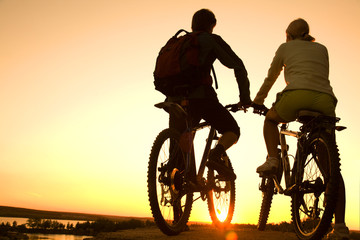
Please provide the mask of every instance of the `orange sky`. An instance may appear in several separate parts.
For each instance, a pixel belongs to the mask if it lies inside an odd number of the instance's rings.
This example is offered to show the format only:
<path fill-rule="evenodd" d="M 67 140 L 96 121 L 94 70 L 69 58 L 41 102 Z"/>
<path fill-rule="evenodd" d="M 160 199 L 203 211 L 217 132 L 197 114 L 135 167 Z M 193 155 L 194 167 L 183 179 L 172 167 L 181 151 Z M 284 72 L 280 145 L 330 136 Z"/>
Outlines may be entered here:
<path fill-rule="evenodd" d="M 0 179 L 1 205 L 49 210 L 69 211 L 132 216 L 151 216 L 147 199 L 146 179 L 147 163 L 151 145 L 157 133 L 167 125 L 167 115 L 152 105 L 163 100 L 163 96 L 154 90 L 152 74 L 156 57 L 161 46 L 180 28 L 190 29 L 192 13 L 201 8 L 210 8 L 219 20 L 214 32 L 221 35 L 245 63 L 251 84 L 252 98 L 261 85 L 277 47 L 285 40 L 285 30 L 289 22 L 298 17 L 306 19 L 310 25 L 311 34 L 328 48 L 330 59 L 330 81 L 339 100 L 337 114 L 348 128 L 337 136 L 342 162 L 342 168 L 347 190 L 347 222 L 351 229 L 359 229 L 360 165 L 357 150 L 360 131 L 357 112 L 354 108 L 359 100 L 358 74 L 360 50 L 358 42 L 360 35 L 360 2 L 356 0 L 285 1 L 244 1 L 186 0 L 176 7 L 170 1 L 70 0 L 0 0 L 0 110 Z M 237 196 L 234 223 L 256 223 L 260 206 L 261 194 L 258 190 L 259 179 L 255 171 L 256 167 L 264 161 L 266 153 L 262 137 L 263 118 L 249 113 L 236 113 L 235 117 L 241 128 L 241 140 L 229 151 L 237 176 Z M 238 94 L 234 74 L 217 62 L 215 66 L 219 82 L 218 97 L 223 104 L 238 102 Z M 275 196 L 269 222 L 290 221 L 290 197 Z M 206 203 L 197 201 L 193 209 L 192 220 L 209 221 Z M 285 87 L 282 74 L 267 98 L 266 103 L 270 107 L 276 93 Z"/>

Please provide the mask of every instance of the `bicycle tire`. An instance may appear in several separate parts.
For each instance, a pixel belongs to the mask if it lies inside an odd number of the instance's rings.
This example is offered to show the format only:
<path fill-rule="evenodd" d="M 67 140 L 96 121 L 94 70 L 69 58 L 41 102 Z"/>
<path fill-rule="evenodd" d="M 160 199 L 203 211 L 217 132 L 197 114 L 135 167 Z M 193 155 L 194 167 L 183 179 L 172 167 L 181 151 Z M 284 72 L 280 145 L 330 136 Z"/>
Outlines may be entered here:
<path fill-rule="evenodd" d="M 275 188 L 273 179 L 271 178 L 266 178 L 265 181 L 264 189 L 262 191 L 262 202 L 259 216 L 257 228 L 260 231 L 264 231 L 266 227 L 267 222 L 271 206 L 274 193 L 274 188 Z"/>
<path fill-rule="evenodd" d="M 147 182 L 148 192 L 148 197 L 153 217 L 156 224 L 163 233 L 170 236 L 177 235 L 185 229 L 190 215 L 193 201 L 193 193 L 185 192 L 183 189 L 183 175 L 185 163 L 185 158 L 186 154 L 182 151 L 179 144 L 180 134 L 177 130 L 169 128 L 159 133 L 154 142 L 151 151 L 148 166 Z"/>
<path fill-rule="evenodd" d="M 259 216 L 257 228 L 260 232 L 265 230 L 269 215 L 272 202 L 273 196 L 276 193 L 274 180 L 271 178 L 265 177 L 265 183 L 263 187 L 263 189 L 261 189 L 262 193 L 262 202 Z M 280 183 L 282 178 L 283 172 L 283 167 L 281 163 L 276 174 L 278 180 Z"/>
<path fill-rule="evenodd" d="M 296 172 L 295 179 L 298 188 L 292 195 L 291 207 L 292 213 L 292 220 L 295 227 L 295 231 L 299 239 L 310 240 L 321 239 L 328 231 L 333 217 L 336 204 L 339 184 L 340 170 L 340 161 L 338 148 L 336 144 L 334 135 L 322 131 L 311 135 L 306 142 L 307 150 L 299 156 L 299 169 L 301 170 Z M 325 168 L 325 162 L 330 169 Z"/>
<path fill-rule="evenodd" d="M 207 194 L 207 200 L 209 213 L 212 221 L 215 226 L 222 229 L 229 225 L 231 222 L 233 217 L 235 206 L 236 191 L 235 188 L 235 180 L 229 181 L 222 181 L 217 174 L 217 171 L 212 170 L 208 169 L 207 178 L 208 184 L 212 184 L 212 188 Z M 231 164 L 230 159 L 227 158 L 228 166 L 233 169 Z"/>

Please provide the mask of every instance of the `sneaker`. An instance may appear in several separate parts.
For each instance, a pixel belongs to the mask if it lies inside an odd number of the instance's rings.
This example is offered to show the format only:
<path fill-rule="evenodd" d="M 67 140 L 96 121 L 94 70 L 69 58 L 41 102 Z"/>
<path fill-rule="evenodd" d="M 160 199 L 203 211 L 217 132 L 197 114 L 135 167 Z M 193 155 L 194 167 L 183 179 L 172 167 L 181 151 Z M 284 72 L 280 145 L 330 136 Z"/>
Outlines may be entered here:
<path fill-rule="evenodd" d="M 264 164 L 263 164 L 256 169 L 257 174 L 258 173 L 271 172 L 275 172 L 279 164 L 279 159 L 272 157 L 271 158 L 267 158 Z"/>
<path fill-rule="evenodd" d="M 230 167 L 226 166 L 224 161 L 221 159 L 222 157 L 225 153 L 224 147 L 221 145 L 217 145 L 215 148 L 210 151 L 209 156 L 209 160 L 206 165 L 207 165 L 208 168 L 212 170 L 216 170 L 220 175 L 224 177 L 228 180 L 231 181 L 236 179 L 236 176 L 234 172 Z"/>
<path fill-rule="evenodd" d="M 329 233 L 327 235 L 324 239 L 329 240 L 349 240 L 350 238 L 349 230 L 344 223 L 340 223 L 342 224 L 335 224 L 333 230 Z"/>

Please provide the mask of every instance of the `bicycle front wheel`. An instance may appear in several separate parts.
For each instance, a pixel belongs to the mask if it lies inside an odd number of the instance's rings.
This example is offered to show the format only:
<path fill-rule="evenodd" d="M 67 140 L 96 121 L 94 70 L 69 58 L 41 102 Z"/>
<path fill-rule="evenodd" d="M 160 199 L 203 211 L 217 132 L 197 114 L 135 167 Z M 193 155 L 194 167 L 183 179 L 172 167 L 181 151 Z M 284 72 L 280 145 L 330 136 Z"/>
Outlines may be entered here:
<path fill-rule="evenodd" d="M 269 215 L 271 207 L 273 196 L 273 195 L 278 192 L 276 191 L 274 182 L 273 177 L 269 176 L 270 177 L 264 177 L 262 178 L 262 182 L 260 188 L 260 189 L 262 193 L 262 200 L 260 212 L 258 222 L 257 228 L 260 232 L 265 230 Z M 283 168 L 281 163 L 276 173 L 276 175 L 279 182 L 281 182 L 282 175 L 283 173 Z"/>
<path fill-rule="evenodd" d="M 215 226 L 219 228 L 224 228 L 231 223 L 233 216 L 235 205 L 235 181 L 227 181 L 221 178 L 217 172 L 213 170 L 208 169 L 207 181 L 212 187 L 210 191 L 208 192 L 207 196 L 208 208 L 211 219 Z M 226 155 L 226 161 L 232 169 L 232 166 L 230 161 Z"/>
<path fill-rule="evenodd" d="M 296 173 L 295 179 L 297 186 L 297 190 L 292 195 L 292 219 L 295 226 L 295 231 L 299 238 L 308 240 L 321 239 L 326 233 L 330 226 L 336 205 L 340 172 L 339 155 L 337 146 L 334 137 L 327 133 L 321 132 L 309 137 L 307 141 L 304 153 L 300 153 L 298 161 L 299 161 L 298 170 Z"/>
<path fill-rule="evenodd" d="M 187 223 L 190 215 L 193 199 L 193 194 L 184 191 L 183 187 L 184 183 L 185 162 L 186 154 L 182 151 L 179 140 L 180 140 L 180 134 L 178 131 L 169 128 L 162 131 L 154 141 L 149 160 L 147 181 L 148 185 L 148 194 L 151 210 L 156 224 L 163 233 L 170 236 L 178 234 L 185 229 Z"/>
<path fill-rule="evenodd" d="M 260 231 L 264 231 L 266 227 L 266 224 L 268 219 L 271 206 L 273 197 L 275 190 L 274 182 L 272 178 L 266 178 L 262 179 L 264 182 L 264 184 L 262 184 L 262 190 L 261 188 L 262 194 L 262 201 L 258 222 L 257 229 Z"/>

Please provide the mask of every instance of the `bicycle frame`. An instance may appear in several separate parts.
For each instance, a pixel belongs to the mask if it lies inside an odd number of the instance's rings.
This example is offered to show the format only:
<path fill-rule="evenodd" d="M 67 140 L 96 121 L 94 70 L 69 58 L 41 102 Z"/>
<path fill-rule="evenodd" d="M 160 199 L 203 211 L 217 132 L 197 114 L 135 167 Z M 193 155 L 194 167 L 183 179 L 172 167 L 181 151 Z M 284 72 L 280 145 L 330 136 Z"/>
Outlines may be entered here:
<path fill-rule="evenodd" d="M 196 179 L 198 183 L 200 183 L 204 173 L 207 160 L 209 152 L 211 148 L 212 142 L 216 137 L 216 132 L 215 128 L 211 127 L 208 135 L 205 147 L 200 164 L 198 172 L 196 175 Z M 210 126 L 207 122 L 202 122 L 192 129 L 195 131 L 195 132 L 204 128 Z M 195 166 L 195 165 L 196 164 L 192 165 Z"/>
<path fill-rule="evenodd" d="M 178 234 L 186 229 L 186 225 L 189 219 L 193 202 L 201 198 L 203 201 L 207 200 L 208 210 L 212 221 L 214 225 L 222 229 L 230 223 L 233 217 L 235 202 L 235 180 L 229 180 L 215 169 L 207 168 L 208 157 L 214 141 L 218 141 L 217 132 L 208 122 L 204 121 L 195 123 L 189 114 L 188 107 L 188 100 L 184 99 L 180 104 L 173 102 L 164 102 L 154 105 L 157 107 L 163 109 L 170 114 L 170 127 L 163 130 L 156 137 L 152 147 L 149 159 L 148 174 L 148 193 L 151 210 L 156 224 L 163 233 L 170 236 Z M 205 127 L 209 127 L 209 132 L 202 132 L 208 135 L 200 164 L 196 162 L 194 139 L 196 133 Z M 220 158 L 229 168 L 233 169 L 230 160 L 225 153 Z M 229 111 L 238 108 L 237 103 L 235 107 L 226 107 Z M 194 193 L 199 192 L 200 196 L 194 200 Z"/>
<path fill-rule="evenodd" d="M 295 137 L 298 139 L 302 136 L 300 132 L 290 130 L 287 128 L 288 124 L 282 124 L 280 128 L 279 138 L 280 142 L 281 152 L 281 163 L 283 167 L 283 172 L 285 180 L 285 190 L 281 185 L 281 180 L 277 179 L 277 176 L 273 176 L 273 181 L 274 179 L 275 186 L 280 194 L 283 194 L 288 195 L 290 191 L 294 185 L 291 181 L 291 174 L 290 163 L 288 153 L 288 146 L 286 142 L 286 136 L 290 136 Z M 296 163 L 296 158 L 293 165 L 294 167 Z"/>
<path fill-rule="evenodd" d="M 284 123 L 280 125 L 279 138 L 281 150 L 281 162 L 283 169 L 282 173 L 284 174 L 285 182 L 285 190 L 281 185 L 281 177 L 279 181 L 276 175 L 273 175 L 272 178 L 274 181 L 275 186 L 279 193 L 285 195 L 290 196 L 292 191 L 296 185 L 292 177 L 291 173 L 298 161 L 297 157 L 298 157 L 301 150 L 303 149 L 299 146 L 299 142 L 306 132 L 300 131 L 293 131 L 288 129 L 288 123 Z M 297 141 L 297 150 L 292 169 L 290 167 L 288 152 L 288 146 L 286 142 L 286 136 L 296 137 Z M 340 126 L 335 126 L 333 130 L 341 131 L 347 128 Z M 336 122 L 340 119 L 336 119 L 334 121 Z M 312 115 L 316 117 L 320 115 Z M 310 112 L 304 111 L 308 114 Z M 310 130 L 311 133 L 314 130 Z M 294 171 L 292 174 L 295 174 Z M 305 126 L 304 124 L 302 128 Z M 311 117 L 311 112 L 310 115 Z"/>
<path fill-rule="evenodd" d="M 204 174 L 207 160 L 208 156 L 213 140 L 216 139 L 216 128 L 211 127 L 207 138 L 205 147 L 200 164 L 198 172 L 196 173 L 195 159 L 192 158 L 193 139 L 196 132 L 206 127 L 210 127 L 210 124 L 206 122 L 201 122 L 194 127 L 190 126 L 189 117 L 188 113 L 179 104 L 171 102 L 163 102 L 155 105 L 156 107 L 168 110 L 172 114 L 176 114 L 184 119 L 186 123 L 187 129 L 185 133 L 190 135 L 188 141 L 191 142 L 190 146 L 191 146 L 187 154 L 186 159 L 187 165 L 186 163 L 185 173 L 191 175 L 191 170 L 195 174 L 197 183 L 202 183 L 202 178 Z M 193 188 L 194 192 L 199 191 L 206 190 L 203 185 L 200 188 L 194 189 Z M 195 169 L 191 169 L 193 165 Z"/>

